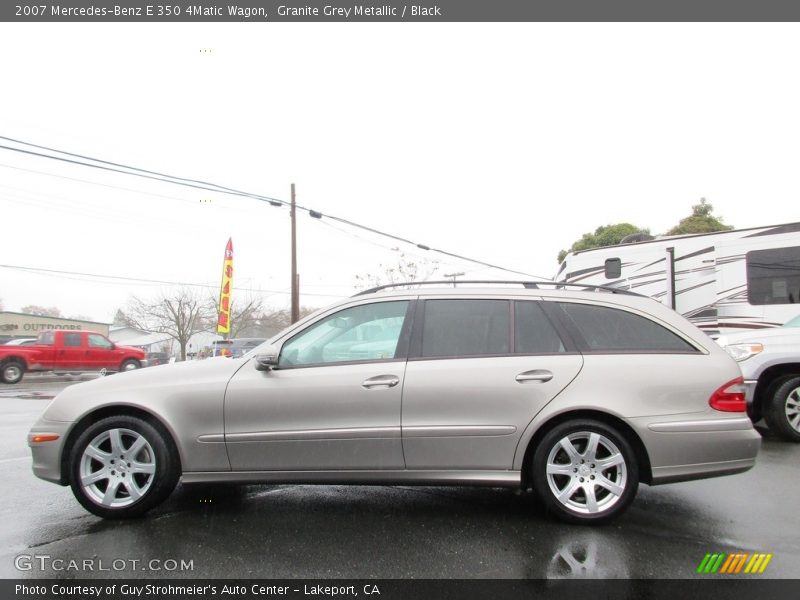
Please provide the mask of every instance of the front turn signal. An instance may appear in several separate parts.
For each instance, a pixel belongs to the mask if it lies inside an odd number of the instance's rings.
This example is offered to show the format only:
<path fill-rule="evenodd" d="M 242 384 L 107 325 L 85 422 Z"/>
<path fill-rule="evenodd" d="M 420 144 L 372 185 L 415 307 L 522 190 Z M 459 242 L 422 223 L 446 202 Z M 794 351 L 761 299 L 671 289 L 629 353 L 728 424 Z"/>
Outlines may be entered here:
<path fill-rule="evenodd" d="M 35 443 L 50 442 L 58 440 L 60 436 L 56 434 L 45 433 L 41 434 L 29 434 L 29 443 Z"/>

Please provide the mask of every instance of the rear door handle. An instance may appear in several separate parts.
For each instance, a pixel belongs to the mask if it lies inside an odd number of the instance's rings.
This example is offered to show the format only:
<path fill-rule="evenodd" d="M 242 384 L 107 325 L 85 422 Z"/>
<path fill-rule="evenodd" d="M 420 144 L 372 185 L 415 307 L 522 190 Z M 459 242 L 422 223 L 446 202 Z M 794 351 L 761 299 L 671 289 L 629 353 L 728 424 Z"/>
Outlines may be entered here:
<path fill-rule="evenodd" d="M 553 373 L 548 370 L 539 369 L 535 370 L 527 371 L 516 376 L 516 381 L 520 383 L 533 382 L 539 382 L 543 383 L 549 381 L 553 378 Z"/>
<path fill-rule="evenodd" d="M 400 381 L 399 377 L 392 375 L 381 375 L 366 379 L 361 386 L 367 389 L 380 388 L 378 387 L 390 388 L 396 386 Z"/>

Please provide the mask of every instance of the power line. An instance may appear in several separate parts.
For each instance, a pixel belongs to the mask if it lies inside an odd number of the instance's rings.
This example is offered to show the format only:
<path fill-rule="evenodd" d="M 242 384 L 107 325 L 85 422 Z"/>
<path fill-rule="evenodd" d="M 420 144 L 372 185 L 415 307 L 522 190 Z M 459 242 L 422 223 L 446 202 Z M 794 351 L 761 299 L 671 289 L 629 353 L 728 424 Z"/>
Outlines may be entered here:
<path fill-rule="evenodd" d="M 215 289 L 219 287 L 218 285 L 186 282 L 159 280 L 143 278 L 123 276 L 99 274 L 42 268 L 14 265 L 0 264 L 0 268 L 45 274 L 69 275 L 78 276 L 89 277 L 119 281 L 176 286 L 197 287 Z M 234 290 L 257 293 L 289 295 L 291 292 L 284 290 L 273 290 L 233 287 Z M 312 296 L 341 298 L 345 296 L 344 294 L 332 294 L 304 293 L 304 295 Z"/>
<path fill-rule="evenodd" d="M 84 179 L 55 174 L 44 171 L 29 169 L 2 163 L 0 163 L 0 167 L 18 171 L 30 173 L 77 182 L 124 191 L 132 192 L 138 194 L 167 199 L 194 204 L 197 202 L 180 197 L 154 193 L 134 188 L 131 188 Z"/>
<path fill-rule="evenodd" d="M 92 168 L 155 180 L 164 183 L 170 183 L 203 190 L 249 198 L 267 202 L 274 206 L 290 206 L 289 202 L 276 198 L 239 190 L 204 181 L 176 176 L 100 159 L 36 144 L 0 135 L 0 140 L 14 143 L 71 157 L 67 158 L 4 145 L 0 145 L 0 149 Z M 549 281 L 549 278 L 522 272 L 419 243 L 403 237 L 330 214 L 325 214 L 297 204 L 296 208 L 305 211 L 313 218 L 321 219 L 326 218 L 416 247 L 420 249 L 437 253 L 460 260 L 511 273 Z M 97 164 L 86 163 L 87 160 Z"/>

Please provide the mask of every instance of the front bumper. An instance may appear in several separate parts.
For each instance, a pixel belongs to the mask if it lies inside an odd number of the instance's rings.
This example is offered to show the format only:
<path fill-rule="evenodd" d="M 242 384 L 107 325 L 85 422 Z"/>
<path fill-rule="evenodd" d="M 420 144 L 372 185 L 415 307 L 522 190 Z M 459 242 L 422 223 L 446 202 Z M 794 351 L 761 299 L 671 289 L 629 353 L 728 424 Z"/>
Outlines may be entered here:
<path fill-rule="evenodd" d="M 755 390 L 758 382 L 757 380 L 744 380 L 745 392 L 745 397 L 748 408 L 753 406 Z"/>
<path fill-rule="evenodd" d="M 33 461 L 32 469 L 35 475 L 41 479 L 62 485 L 68 485 L 62 473 L 62 453 L 65 441 L 73 423 L 40 419 L 31 429 L 28 435 L 28 444 L 31 449 Z M 35 436 L 59 436 L 54 441 L 35 441 Z"/>

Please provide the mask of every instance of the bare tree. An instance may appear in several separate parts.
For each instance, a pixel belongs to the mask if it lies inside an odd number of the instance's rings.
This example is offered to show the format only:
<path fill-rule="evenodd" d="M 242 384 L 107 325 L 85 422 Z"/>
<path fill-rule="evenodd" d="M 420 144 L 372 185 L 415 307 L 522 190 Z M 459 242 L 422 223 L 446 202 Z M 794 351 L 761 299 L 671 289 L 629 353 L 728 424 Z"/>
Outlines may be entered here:
<path fill-rule="evenodd" d="M 264 312 L 263 302 L 261 298 L 249 296 L 244 298 L 234 298 L 231 302 L 230 329 L 229 338 L 233 338 L 245 336 L 254 337 L 258 337 L 254 331 L 258 328 L 260 315 Z M 216 317 L 219 313 L 219 302 L 218 298 L 211 298 L 209 301 L 209 310 L 211 314 L 210 321 L 207 325 L 207 328 L 212 331 L 216 328 Z"/>
<path fill-rule="evenodd" d="M 260 337 L 269 338 L 280 332 L 291 324 L 291 314 L 289 309 L 281 309 L 262 312 L 257 319 L 253 337 Z M 317 310 L 318 309 L 309 307 L 300 307 L 300 320 Z"/>
<path fill-rule="evenodd" d="M 403 283 L 428 280 L 439 270 L 439 261 L 424 259 L 411 259 L 401 252 L 397 265 L 389 266 L 379 264 L 377 272 L 363 275 L 356 275 L 356 289 L 365 289 L 386 284 Z"/>
<path fill-rule="evenodd" d="M 135 297 L 131 301 L 126 312 L 131 326 L 147 331 L 169 335 L 180 347 L 180 360 L 186 360 L 186 350 L 190 337 L 198 332 L 206 330 L 208 321 L 211 317 L 208 303 L 194 290 L 186 288 L 182 288 L 160 296 L 150 301 L 145 301 Z"/>
<path fill-rule="evenodd" d="M 119 308 L 116 312 L 112 321 L 112 325 L 116 326 L 129 327 L 134 327 L 130 319 L 123 309 Z"/>
<path fill-rule="evenodd" d="M 44 307 L 36 305 L 26 305 L 28 306 L 22 307 L 21 312 L 33 315 L 59 318 L 63 316 L 59 308 L 55 307 Z"/>

